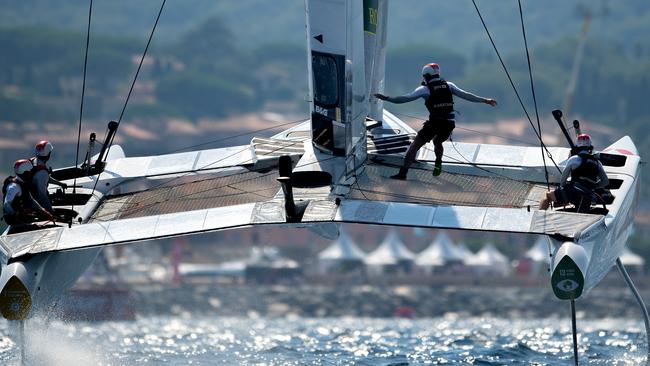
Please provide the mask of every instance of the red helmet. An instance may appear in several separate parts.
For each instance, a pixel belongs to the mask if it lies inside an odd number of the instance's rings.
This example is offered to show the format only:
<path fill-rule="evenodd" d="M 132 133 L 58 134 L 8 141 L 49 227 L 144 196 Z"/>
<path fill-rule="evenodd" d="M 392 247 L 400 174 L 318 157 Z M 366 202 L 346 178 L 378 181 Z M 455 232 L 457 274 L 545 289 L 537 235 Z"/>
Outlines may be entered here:
<path fill-rule="evenodd" d="M 49 156 L 53 149 L 53 148 L 52 144 L 48 141 L 46 140 L 42 140 L 35 145 L 35 149 L 34 149 L 36 157 L 45 157 Z"/>
<path fill-rule="evenodd" d="M 577 137 L 577 141 L 576 145 L 577 147 L 590 148 L 592 147 L 591 137 L 587 134 L 579 134 Z"/>
<path fill-rule="evenodd" d="M 33 166 L 31 162 L 29 160 L 25 159 L 21 159 L 14 162 L 14 171 L 16 175 L 21 175 L 32 170 Z"/>
<path fill-rule="evenodd" d="M 439 75 L 439 65 L 436 63 L 431 63 L 424 65 L 422 69 L 422 74 L 423 76 L 428 75 L 430 76 Z"/>

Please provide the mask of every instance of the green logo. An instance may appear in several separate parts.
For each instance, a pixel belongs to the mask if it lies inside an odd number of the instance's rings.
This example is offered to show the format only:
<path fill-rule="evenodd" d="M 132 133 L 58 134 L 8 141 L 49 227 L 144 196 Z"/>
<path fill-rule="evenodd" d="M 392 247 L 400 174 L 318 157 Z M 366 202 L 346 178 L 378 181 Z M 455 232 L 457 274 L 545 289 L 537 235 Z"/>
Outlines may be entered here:
<path fill-rule="evenodd" d="M 364 0 L 364 31 L 372 34 L 376 34 L 377 25 L 378 21 L 378 4 L 379 0 Z"/>
<path fill-rule="evenodd" d="M 582 293 L 584 285 L 584 276 L 574 261 L 568 256 L 564 256 L 560 261 L 554 270 L 551 279 L 552 288 L 555 295 L 560 299 L 565 300 L 578 298 Z"/>

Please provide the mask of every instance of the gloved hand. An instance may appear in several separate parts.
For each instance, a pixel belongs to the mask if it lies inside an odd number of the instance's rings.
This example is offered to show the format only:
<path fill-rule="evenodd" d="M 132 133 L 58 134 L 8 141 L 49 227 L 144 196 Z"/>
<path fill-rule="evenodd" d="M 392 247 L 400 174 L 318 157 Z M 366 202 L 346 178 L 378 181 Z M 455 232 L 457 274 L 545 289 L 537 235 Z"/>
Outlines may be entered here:
<path fill-rule="evenodd" d="M 388 97 L 382 94 L 378 93 L 373 95 L 375 96 L 375 97 L 381 100 L 387 100 L 388 98 Z"/>
<path fill-rule="evenodd" d="M 68 187 L 68 185 L 64 183 L 61 183 L 60 187 L 65 191 Z"/>

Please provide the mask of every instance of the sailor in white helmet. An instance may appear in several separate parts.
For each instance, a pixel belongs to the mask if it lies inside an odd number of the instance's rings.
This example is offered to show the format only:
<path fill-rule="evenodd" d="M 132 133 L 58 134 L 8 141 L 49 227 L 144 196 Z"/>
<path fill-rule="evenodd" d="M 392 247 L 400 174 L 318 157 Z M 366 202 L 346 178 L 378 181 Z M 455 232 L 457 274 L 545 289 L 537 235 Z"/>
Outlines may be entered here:
<path fill-rule="evenodd" d="M 4 197 L 3 206 L 3 218 L 7 224 L 12 225 L 28 224 L 36 220 L 41 219 L 54 220 L 53 216 L 45 209 L 38 204 L 31 196 L 28 183 L 31 177 L 32 163 L 26 159 L 22 159 L 15 162 L 14 167 L 15 176 L 11 176 L 5 179 L 3 184 L 2 191 Z"/>
<path fill-rule="evenodd" d="M 472 102 L 489 104 L 493 107 L 497 105 L 497 100 L 481 97 L 465 91 L 461 89 L 454 84 L 441 78 L 439 65 L 435 63 L 425 64 L 422 70 L 424 80 L 420 86 L 410 93 L 401 96 L 391 97 L 380 94 L 374 94 L 379 99 L 398 104 L 409 102 L 422 98 L 429 113 L 429 119 L 424 124 L 406 153 L 403 166 L 398 173 L 390 178 L 406 180 L 408 169 L 414 160 L 419 149 L 429 141 L 433 141 L 436 158 L 433 176 L 439 176 L 442 170 L 443 142 L 447 140 L 455 127 L 454 100 L 453 95 Z"/>
<path fill-rule="evenodd" d="M 42 140 L 36 144 L 34 150 L 36 156 L 30 159 L 33 165 L 31 184 L 31 191 L 35 199 L 40 205 L 51 213 L 54 213 L 50 199 L 48 195 L 48 186 L 50 183 L 61 186 L 65 190 L 67 185 L 51 177 L 51 169 L 47 164 L 53 150 L 53 146 L 48 140 Z"/>
<path fill-rule="evenodd" d="M 605 188 L 609 183 L 608 178 L 600 161 L 592 154 L 593 148 L 589 134 L 580 134 L 577 138 L 576 146 L 579 150 L 577 154 L 571 157 L 567 162 L 562 174 L 561 182 L 559 188 L 547 193 L 545 197 L 540 201 L 539 208 L 545 210 L 549 208 L 551 202 L 561 206 L 571 203 L 574 205 L 577 212 L 589 212 L 592 201 L 594 198 L 594 191 L 599 188 Z"/>

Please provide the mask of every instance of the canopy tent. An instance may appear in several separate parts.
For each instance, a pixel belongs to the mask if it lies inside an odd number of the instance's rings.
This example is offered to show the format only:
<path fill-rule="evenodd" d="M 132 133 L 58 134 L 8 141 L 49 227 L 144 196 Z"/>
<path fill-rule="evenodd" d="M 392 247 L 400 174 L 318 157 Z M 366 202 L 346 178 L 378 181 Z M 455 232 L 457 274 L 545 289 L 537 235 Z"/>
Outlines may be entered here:
<path fill-rule="evenodd" d="M 378 248 L 367 255 L 366 260 L 366 264 L 376 269 L 378 268 L 385 272 L 410 272 L 415 256 L 409 249 L 405 247 L 395 231 L 391 229 L 384 241 L 380 244 Z"/>
<path fill-rule="evenodd" d="M 459 242 L 456 246 L 457 251 L 461 254 L 464 263 L 468 263 L 466 262 L 471 259 L 475 254 L 469 249 L 467 247 L 464 242 Z"/>
<path fill-rule="evenodd" d="M 415 263 L 419 266 L 429 267 L 438 266 L 443 266 L 447 264 L 463 262 L 463 255 L 454 244 L 444 230 L 441 230 L 433 242 L 428 247 L 418 254 Z"/>
<path fill-rule="evenodd" d="M 264 283 L 268 284 L 282 282 L 292 282 L 302 276 L 302 269 L 299 264 L 295 261 L 281 256 L 277 248 L 273 247 L 253 247 L 249 258 L 246 262 L 245 273 L 246 282 L 259 283 Z"/>
<path fill-rule="evenodd" d="M 341 229 L 338 239 L 333 242 L 325 249 L 318 254 L 319 272 L 323 273 L 334 272 L 346 272 L 363 266 L 366 255 L 366 253 L 359 249 L 348 234 L 345 231 Z"/>
<path fill-rule="evenodd" d="M 492 243 L 488 243 L 478 252 L 471 258 L 466 261 L 466 265 L 470 266 L 474 272 L 481 274 L 485 274 L 489 273 L 504 276 L 510 273 L 511 268 L 507 257 L 498 251 L 498 250 Z"/>
<path fill-rule="evenodd" d="M 540 235 L 530 249 L 525 253 L 523 257 L 516 261 L 515 260 L 515 265 L 518 275 L 525 276 L 534 276 L 532 277 L 543 275 L 548 273 L 548 271 L 551 259 L 551 255 L 555 250 L 554 246 L 548 239 L 548 237 Z"/>
<path fill-rule="evenodd" d="M 554 252 L 554 248 L 553 244 L 550 244 L 551 253 L 549 253 L 549 241 L 546 236 L 539 236 L 531 248 L 525 253 L 524 257 L 529 259 L 535 262 L 544 262 L 549 263 L 551 258 L 550 254 Z"/>

